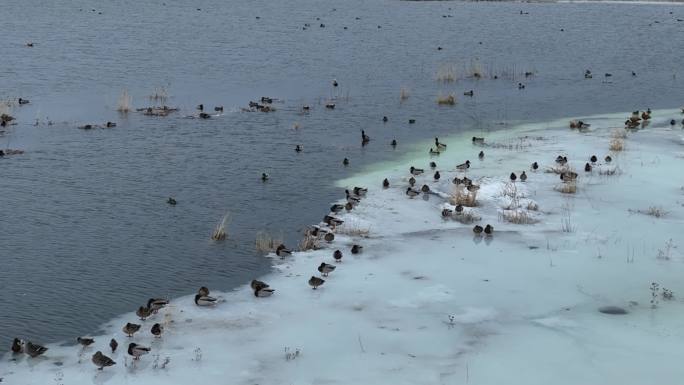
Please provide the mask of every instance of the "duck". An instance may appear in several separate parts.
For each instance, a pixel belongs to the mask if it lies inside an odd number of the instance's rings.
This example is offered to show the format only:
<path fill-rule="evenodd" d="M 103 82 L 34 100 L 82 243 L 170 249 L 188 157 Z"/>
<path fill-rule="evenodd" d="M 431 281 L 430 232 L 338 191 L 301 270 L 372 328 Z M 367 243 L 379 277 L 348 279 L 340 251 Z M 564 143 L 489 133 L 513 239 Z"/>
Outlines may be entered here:
<path fill-rule="evenodd" d="M 335 107 L 335 103 L 326 103 L 325 107 L 329 109 L 334 109 Z"/>
<path fill-rule="evenodd" d="M 352 210 L 353 208 L 353 204 L 351 202 L 347 202 L 345 205 L 346 212 L 347 210 L 348 212 Z"/>
<path fill-rule="evenodd" d="M 523 183 L 524 182 L 527 180 L 527 175 L 525 171 L 523 171 L 520 175 L 520 179 Z"/>
<path fill-rule="evenodd" d="M 455 177 L 452 179 L 452 183 L 456 185 L 460 185 L 463 184 L 463 180 L 457 177 Z"/>
<path fill-rule="evenodd" d="M 383 188 L 385 188 L 385 189 L 390 187 L 390 184 L 388 179 L 386 177 L 383 181 Z"/>
<path fill-rule="evenodd" d="M 480 234 L 483 232 L 483 227 L 479 225 L 475 225 L 473 229 L 473 231 L 474 233 L 479 235 Z"/>
<path fill-rule="evenodd" d="M 300 145 L 296 145 L 295 150 L 298 153 L 302 151 L 302 147 Z"/>
<path fill-rule="evenodd" d="M 29 104 L 30 102 L 29 100 L 21 98 L 18 99 L 18 104 L 21 105 Z"/>
<path fill-rule="evenodd" d="M 590 158 L 591 163 L 596 163 L 598 159 L 596 156 L 597 155 L 592 155 Z"/>
<path fill-rule="evenodd" d="M 485 155 L 483 151 L 480 151 L 478 155 L 479 160 L 480 159 L 483 159 Z"/>
<path fill-rule="evenodd" d="M 436 156 L 440 155 L 440 151 L 434 150 L 432 149 L 434 148 L 430 148 L 429 150 L 429 154 L 432 155 L 436 155 Z"/>
<path fill-rule="evenodd" d="M 577 173 L 571 171 L 567 171 L 560 174 L 560 179 L 564 182 L 568 182 L 573 181 L 577 179 L 578 175 Z"/>
<path fill-rule="evenodd" d="M 203 286 L 198 289 L 198 294 L 199 294 L 203 296 L 208 296 L 210 294 L 210 290 L 207 287 Z"/>
<path fill-rule="evenodd" d="M 428 185 L 424 184 L 421 188 L 421 191 L 424 193 L 429 193 L 430 191 L 430 189 Z"/>
<path fill-rule="evenodd" d="M 472 184 L 472 180 L 466 177 L 465 176 L 462 180 L 462 181 L 465 186 L 471 186 Z"/>
<path fill-rule="evenodd" d="M 343 224 L 345 222 L 344 221 L 338 218 L 333 217 L 328 215 L 326 215 L 323 220 L 323 222 L 331 226 L 338 226 Z"/>
<path fill-rule="evenodd" d="M 494 230 L 493 226 L 487 224 L 484 229 L 484 233 L 488 235 L 492 235 Z"/>
<path fill-rule="evenodd" d="M 333 204 L 330 209 L 330 211 L 334 213 L 338 213 L 342 211 L 344 209 L 344 205 L 340 204 Z"/>
<path fill-rule="evenodd" d="M 538 162 L 536 162 L 536 161 L 532 163 L 531 168 L 536 171 L 536 169 L 537 171 L 539 167 Z"/>
<path fill-rule="evenodd" d="M 261 180 L 265 182 L 266 181 L 269 179 L 269 175 L 266 173 L 262 173 L 261 178 Z"/>
<path fill-rule="evenodd" d="M 453 214 L 453 210 L 446 208 L 444 208 L 441 213 L 442 217 L 444 218 L 448 218 L 452 216 Z"/>
<path fill-rule="evenodd" d="M 196 108 L 197 110 L 202 111 L 203 111 L 204 107 L 203 104 L 199 104 Z"/>
<path fill-rule="evenodd" d="M 324 240 L 329 243 L 330 243 L 334 240 L 335 236 L 332 232 L 329 232 L 324 235 Z"/>
<path fill-rule="evenodd" d="M 148 354 L 151 350 L 151 348 L 136 344 L 137 343 L 130 343 L 128 347 L 128 354 L 132 356 L 134 360 L 139 360 L 142 355 Z"/>
<path fill-rule="evenodd" d="M 447 146 L 446 144 L 440 143 L 437 137 L 435 137 L 435 142 L 436 148 L 438 151 L 441 150 L 446 150 Z"/>
<path fill-rule="evenodd" d="M 344 158 L 342 163 L 343 163 L 344 166 L 348 166 L 349 165 L 349 161 L 348 158 Z"/>
<path fill-rule="evenodd" d="M 77 337 L 77 342 L 84 347 L 86 347 L 94 343 L 96 341 L 92 338 L 86 337 Z"/>
<path fill-rule="evenodd" d="M 273 103 L 273 98 L 269 97 L 265 97 L 265 96 L 260 98 L 261 102 L 271 104 Z"/>
<path fill-rule="evenodd" d="M 358 196 L 361 197 L 365 196 L 367 194 L 368 190 L 367 188 L 357 186 L 353 188 L 353 193 Z"/>
<path fill-rule="evenodd" d="M 590 163 L 586 163 L 584 168 L 585 172 L 590 172 L 592 171 L 592 167 Z"/>
<path fill-rule="evenodd" d="M 319 264 L 318 271 L 323 275 L 321 276 L 327 277 L 329 274 L 330 273 L 335 270 L 336 266 L 322 262 L 320 266 Z"/>
<path fill-rule="evenodd" d="M 141 327 L 141 325 L 128 322 L 122 329 L 123 331 L 128 337 L 132 337 Z"/>
<path fill-rule="evenodd" d="M 158 323 L 156 323 L 152 326 L 151 330 L 151 334 L 155 336 L 156 338 L 160 338 L 163 331 L 163 327 Z"/>
<path fill-rule="evenodd" d="M 361 131 L 362 135 L 362 144 L 366 144 L 370 141 L 370 137 L 366 134 L 364 130 Z"/>
<path fill-rule="evenodd" d="M 414 119 L 409 119 L 409 124 L 415 124 L 416 120 Z"/>
<path fill-rule="evenodd" d="M 104 367 L 114 366 L 117 363 L 109 357 L 105 356 L 101 351 L 98 351 L 92 355 L 91 361 L 98 367 L 98 370 L 103 370 Z"/>
<path fill-rule="evenodd" d="M 464 92 L 464 96 L 468 96 L 472 97 L 474 95 L 474 91 L 473 90 L 469 90 L 469 91 Z"/>
<path fill-rule="evenodd" d="M 308 282 L 308 283 L 314 290 L 325 283 L 325 280 L 321 278 L 313 276 L 311 276 L 311 277 Z"/>
<path fill-rule="evenodd" d="M 436 171 L 433 177 L 435 181 L 438 181 L 440 179 L 441 175 L 440 175 L 439 171 Z"/>
<path fill-rule="evenodd" d="M 205 296 L 198 294 L 194 296 L 194 301 L 197 306 L 212 306 L 216 304 L 217 303 L 217 299 L 213 297 L 209 296 Z"/>
<path fill-rule="evenodd" d="M 415 178 L 411 177 L 408 181 L 410 186 L 412 187 L 414 186 L 416 182 Z"/>
<path fill-rule="evenodd" d="M 118 341 L 117 343 L 116 339 L 112 338 L 110 341 L 109 345 L 112 353 L 113 353 L 117 350 L 118 346 Z"/>
<path fill-rule="evenodd" d="M 11 347 L 11 351 L 14 353 L 22 353 L 23 351 L 22 345 L 22 341 L 18 338 L 15 337 L 13 340 Z"/>
<path fill-rule="evenodd" d="M 284 244 L 280 244 L 277 248 L 276 251 L 276 255 L 282 258 L 288 257 L 292 255 L 292 251 L 286 248 Z"/>
<path fill-rule="evenodd" d="M 251 289 L 255 291 L 258 290 L 266 288 L 270 287 L 269 286 L 269 285 L 262 281 L 260 281 L 255 279 L 251 281 L 250 284 Z"/>
<path fill-rule="evenodd" d="M 455 167 L 459 170 L 463 171 L 467 170 L 470 166 L 470 161 L 468 160 L 465 161 L 467 162 L 458 165 Z"/>
<path fill-rule="evenodd" d="M 590 70 L 586 70 L 584 75 L 585 79 L 589 79 L 593 77 L 591 72 Z"/>
<path fill-rule="evenodd" d="M 410 168 L 410 173 L 415 176 L 417 176 L 424 173 L 424 170 L 422 169 L 414 168 L 416 167 L 412 166 Z"/>
<path fill-rule="evenodd" d="M 302 108 L 303 111 L 308 111 L 310 110 L 310 106 L 306 105 L 303 105 Z"/>
<path fill-rule="evenodd" d="M 142 306 L 140 306 L 136 312 L 136 315 L 143 321 L 147 318 L 151 316 L 152 312 L 152 311 L 150 308 Z"/>
<path fill-rule="evenodd" d="M 609 155 L 607 155 L 604 159 L 606 163 L 610 163 L 612 161 L 612 157 Z"/>
<path fill-rule="evenodd" d="M 339 250 L 335 250 L 333 254 L 333 259 L 334 257 L 335 262 L 341 262 L 343 257 L 343 255 L 341 251 Z"/>
<path fill-rule="evenodd" d="M 561 165 L 565 165 L 568 161 L 567 157 L 559 155 L 558 155 L 555 161 L 556 163 Z"/>
<path fill-rule="evenodd" d="M 355 255 L 358 254 L 360 254 L 363 250 L 363 246 L 355 244 L 354 244 L 351 249 L 351 253 Z"/>
<path fill-rule="evenodd" d="M 397 145 L 397 143 L 396 139 L 393 139 L 391 142 L 391 146 L 394 147 L 398 146 Z"/>
<path fill-rule="evenodd" d="M 167 204 L 172 205 L 172 206 L 177 204 L 177 202 L 174 198 L 170 197 L 167 200 Z"/>
<path fill-rule="evenodd" d="M 167 299 L 159 298 L 150 298 L 149 300 L 148 298 L 147 306 L 153 313 L 157 313 L 159 309 L 163 308 L 164 307 L 170 303 Z"/>
<path fill-rule="evenodd" d="M 461 214 L 462 213 L 464 209 L 462 205 L 460 204 L 459 204 L 455 206 L 454 210 L 457 214 Z"/>
<path fill-rule="evenodd" d="M 338 83 L 335 78 L 334 80 L 333 78 L 333 82 L 332 83 L 333 87 L 338 87 Z"/>
<path fill-rule="evenodd" d="M 223 112 L 224 110 L 223 106 L 215 106 L 214 109 L 215 112 Z"/>
<path fill-rule="evenodd" d="M 472 142 L 475 143 L 484 143 L 485 139 L 484 137 L 474 137 L 476 136 L 472 137 Z"/>
<path fill-rule="evenodd" d="M 406 195 L 407 195 L 411 198 L 413 198 L 419 195 L 421 193 L 418 191 L 414 190 L 410 187 L 408 187 L 406 191 Z"/>
<path fill-rule="evenodd" d="M 473 184 L 468 184 L 466 188 L 469 192 L 475 192 L 479 190 L 481 186 Z"/>
<path fill-rule="evenodd" d="M 515 182 L 517 178 L 516 174 L 512 172 L 509 177 L 512 182 Z"/>
<path fill-rule="evenodd" d="M 649 120 L 650 118 L 650 113 L 651 115 L 650 109 L 647 111 L 642 112 L 641 117 L 644 120 Z"/>
<path fill-rule="evenodd" d="M 387 116 L 383 116 L 382 121 L 384 122 L 388 122 L 388 117 Z"/>
<path fill-rule="evenodd" d="M 26 354 L 28 354 L 30 357 L 35 358 L 45 353 L 45 352 L 49 349 L 41 345 L 32 343 L 31 341 L 27 341 L 24 345 L 23 350 Z"/>

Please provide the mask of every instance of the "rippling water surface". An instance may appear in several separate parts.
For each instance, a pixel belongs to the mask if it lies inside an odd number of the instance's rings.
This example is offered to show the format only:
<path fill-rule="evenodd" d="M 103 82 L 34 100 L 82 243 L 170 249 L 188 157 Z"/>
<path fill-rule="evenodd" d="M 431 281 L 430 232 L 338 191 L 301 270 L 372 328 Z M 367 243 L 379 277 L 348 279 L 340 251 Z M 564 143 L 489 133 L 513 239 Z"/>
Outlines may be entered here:
<path fill-rule="evenodd" d="M 176 1 L 61 2 L 30 0 L 3 4 L 0 98 L 29 98 L 32 104 L 11 109 L 19 123 L 0 132 L 0 147 L 25 149 L 25 154 L 0 159 L 0 346 L 18 335 L 42 342 L 59 341 L 91 332 L 114 315 L 133 310 L 151 296 L 179 296 L 204 285 L 225 291 L 268 271 L 270 262 L 254 250 L 256 231 L 282 232 L 288 245 L 295 246 L 303 227 L 321 219 L 331 202 L 343 194 L 332 183 L 373 163 L 400 158 L 416 141 L 468 129 L 505 129 L 506 124 L 612 111 L 677 107 L 684 103 L 681 60 L 684 8 L 675 5 L 467 3 L 454 2 L 332 1 L 245 2 L 209 0 L 191 3 Z M 150 105 L 149 95 L 159 86 L 168 89 L 169 103 L 182 111 L 162 119 L 132 113 L 121 117 L 116 111 L 117 99 L 124 88 L 132 95 L 134 108 Z M 274 113 L 242 113 L 239 108 L 265 94 L 279 99 Z M 225 114 L 208 120 L 189 119 L 197 104 L 225 106 Z M 210 242 L 211 230 L 226 212 L 231 212 L 228 241 Z M 75 128 L 81 124 L 117 121 L 117 128 L 85 131 Z M 439 68 L 454 67 L 457 82 L 437 82 Z M 437 106 L 438 94 L 456 93 L 458 104 L 452 107 Z M 470 66 L 480 66 L 485 76 L 479 80 L 466 76 Z M 373 138 L 367 147 L 360 146 L 361 128 Z M 400 88 L 408 89 L 410 97 L 400 104 Z M 336 98 L 336 109 L 327 111 L 323 104 Z M 595 72 L 592 80 L 582 78 L 585 68 Z M 258 178 L 264 170 L 272 176 L 265 184 Z M 178 199 L 175 208 L 165 203 L 168 195 Z M 400 144 L 395 150 L 387 144 L 395 137 Z M 346 169 L 340 162 L 345 156 L 352 162 Z M 303 104 L 311 105 L 310 113 L 301 114 Z M 304 147 L 302 154 L 292 151 L 297 143 Z M 460 96 L 473 88 L 475 97 Z"/>

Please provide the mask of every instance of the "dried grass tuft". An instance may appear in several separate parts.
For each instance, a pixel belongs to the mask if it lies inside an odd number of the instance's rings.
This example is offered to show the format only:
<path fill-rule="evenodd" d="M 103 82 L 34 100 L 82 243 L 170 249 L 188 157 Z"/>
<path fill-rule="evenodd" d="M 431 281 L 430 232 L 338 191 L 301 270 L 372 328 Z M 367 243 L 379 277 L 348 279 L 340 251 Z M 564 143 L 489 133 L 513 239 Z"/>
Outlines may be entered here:
<path fill-rule="evenodd" d="M 457 78 L 455 65 L 451 64 L 443 64 L 438 68 L 436 75 L 436 80 L 445 83 L 454 82 Z"/>
<path fill-rule="evenodd" d="M 440 105 L 454 105 L 456 104 L 456 100 L 455 96 L 453 93 L 446 95 L 439 95 L 437 99 L 437 103 Z"/>
<path fill-rule="evenodd" d="M 538 222 L 538 220 L 531 216 L 529 214 L 526 210 L 519 209 L 515 210 L 504 210 L 500 212 L 500 218 L 510 223 L 517 224 L 533 224 Z"/>
<path fill-rule="evenodd" d="M 645 215 L 654 216 L 652 217 L 660 218 L 664 217 L 669 214 L 669 212 L 658 206 L 650 206 L 648 209 L 644 210 L 633 210 L 629 209 L 630 213 L 637 213 Z"/>
<path fill-rule="evenodd" d="M 268 253 L 270 252 L 274 252 L 278 245 L 283 244 L 283 234 L 281 231 L 276 237 L 265 231 L 259 231 L 256 235 L 255 245 L 257 251 Z"/>
<path fill-rule="evenodd" d="M 211 239 L 215 241 L 221 241 L 226 239 L 226 227 L 229 222 L 230 214 L 231 213 L 226 213 L 223 217 L 220 223 L 218 224 L 217 225 L 212 233 Z"/>
<path fill-rule="evenodd" d="M 403 87 L 400 90 L 400 101 L 402 102 L 409 98 L 410 94 L 409 90 L 407 88 Z"/>
<path fill-rule="evenodd" d="M 350 236 L 365 237 L 369 237 L 371 229 L 370 225 L 365 225 L 361 223 L 361 221 L 351 218 L 345 221 L 342 225 L 336 228 L 336 233 Z"/>
<path fill-rule="evenodd" d="M 128 93 L 129 92 L 125 89 L 124 89 L 121 94 L 118 100 L 117 105 L 117 111 L 121 113 L 127 113 L 131 110 L 132 98 Z"/>
<path fill-rule="evenodd" d="M 554 190 L 565 194 L 575 194 L 577 191 L 577 185 L 576 181 L 572 181 L 568 182 L 564 182 L 559 184 L 554 187 Z"/>
<path fill-rule="evenodd" d="M 454 206 L 461 205 L 467 207 L 473 207 L 477 206 L 477 191 L 471 192 L 461 186 L 455 186 L 449 198 L 449 202 Z"/>

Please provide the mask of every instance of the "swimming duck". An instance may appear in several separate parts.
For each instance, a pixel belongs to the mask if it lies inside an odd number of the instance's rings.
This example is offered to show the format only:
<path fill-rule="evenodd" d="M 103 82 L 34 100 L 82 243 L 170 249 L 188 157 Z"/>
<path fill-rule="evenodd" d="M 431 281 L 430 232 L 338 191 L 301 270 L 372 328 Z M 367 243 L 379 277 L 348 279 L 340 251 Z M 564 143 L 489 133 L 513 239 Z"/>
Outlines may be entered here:
<path fill-rule="evenodd" d="M 334 239 L 335 237 L 333 233 L 331 232 L 329 232 L 324 235 L 324 239 L 326 242 L 331 243 Z"/>
<path fill-rule="evenodd" d="M 517 178 L 516 174 L 512 172 L 510 175 L 510 177 L 509 177 L 512 182 L 515 182 Z"/>
<path fill-rule="evenodd" d="M 348 158 L 344 158 L 342 163 L 343 163 L 344 166 L 348 166 L 349 165 L 349 161 Z"/>
<path fill-rule="evenodd" d="M 302 110 L 307 111 L 311 110 L 310 109 L 310 106 L 306 105 L 304 105 L 303 107 L 302 105 Z"/>
<path fill-rule="evenodd" d="M 198 289 L 198 294 L 199 294 L 203 296 L 208 296 L 210 294 L 210 290 L 207 287 L 203 286 Z"/>
<path fill-rule="evenodd" d="M 487 224 L 484 229 L 484 233 L 488 235 L 492 235 L 494 230 L 493 226 Z"/>
<path fill-rule="evenodd" d="M 112 352 L 113 353 L 115 352 L 118 346 L 118 343 L 113 337 L 110 341 L 109 345 Z"/>
<path fill-rule="evenodd" d="M 22 342 L 20 339 L 16 338 L 14 338 L 11 347 L 11 351 L 14 353 L 22 353 L 23 349 L 22 348 Z"/>
<path fill-rule="evenodd" d="M 383 188 L 389 188 L 390 186 L 390 184 L 387 178 L 386 177 L 383 181 Z"/>
<path fill-rule="evenodd" d="M 592 78 L 592 74 L 590 70 L 586 70 L 584 75 L 585 79 L 589 79 Z"/>
<path fill-rule="evenodd" d="M 413 124 L 417 121 L 415 119 L 409 119 L 409 124 Z"/>
<path fill-rule="evenodd" d="M 339 250 L 335 250 L 333 254 L 333 257 L 336 262 L 341 262 L 343 255 L 341 251 Z"/>
<path fill-rule="evenodd" d="M 296 145 L 295 151 L 299 153 L 300 151 L 301 153 L 302 149 L 300 145 Z"/>
<path fill-rule="evenodd" d="M 412 166 L 410 168 L 410 173 L 415 176 L 419 175 L 423 173 L 424 173 L 424 171 L 423 169 L 419 169 Z"/>
<path fill-rule="evenodd" d="M 440 155 L 440 151 L 433 150 L 433 148 L 430 148 L 429 153 L 431 155 Z"/>
<path fill-rule="evenodd" d="M 435 181 L 439 180 L 441 176 L 439 172 L 440 171 L 436 171 L 433 177 Z"/>
<path fill-rule="evenodd" d="M 366 144 L 370 141 L 370 137 L 367 135 L 366 135 L 364 130 L 361 131 L 362 135 L 362 144 Z"/>
<path fill-rule="evenodd" d="M 29 104 L 29 100 L 20 98 L 18 100 L 18 104 L 22 105 L 27 104 Z"/>
<path fill-rule="evenodd" d="M 388 117 L 387 116 L 383 116 L 382 120 L 383 122 L 387 122 L 388 121 Z"/>
<path fill-rule="evenodd" d="M 328 103 L 324 106 L 329 109 L 333 109 L 335 108 L 335 104 L 333 103 Z"/>
<path fill-rule="evenodd" d="M 134 360 L 139 360 L 139 358 L 143 355 L 148 354 L 151 350 L 151 348 L 136 344 L 137 343 L 130 343 L 128 347 L 128 354 L 132 356 Z"/>
<path fill-rule="evenodd" d="M 334 79 L 332 84 L 334 88 L 335 87 L 338 87 L 338 82 Z M 322 23 L 321 26 L 324 26 Z"/>
<path fill-rule="evenodd" d="M 223 106 L 215 106 L 214 109 L 215 112 L 223 112 L 224 109 Z"/>
<path fill-rule="evenodd" d="M 292 251 L 286 248 L 285 245 L 281 244 L 277 247 L 276 251 L 276 255 L 282 258 L 288 257 L 292 255 Z"/>
<path fill-rule="evenodd" d="M 421 188 L 421 190 L 423 193 L 427 193 L 430 192 L 430 189 L 428 185 L 424 184 Z"/>
<path fill-rule="evenodd" d="M 261 102 L 271 104 L 273 103 L 273 98 L 269 97 L 261 97 Z"/>
<path fill-rule="evenodd" d="M 448 218 L 452 216 L 453 212 L 453 211 L 447 208 L 444 208 L 441 213 L 442 217 L 444 218 Z"/>
<path fill-rule="evenodd" d="M 440 143 L 437 137 L 435 137 L 435 142 L 436 148 L 439 152 L 441 150 L 446 150 L 447 146 L 446 144 Z"/>
<path fill-rule="evenodd" d="M 464 92 L 464 96 L 468 96 L 472 97 L 474 95 L 474 91 L 472 90 Z"/>
<path fill-rule="evenodd" d="M 261 178 L 262 181 L 267 181 L 269 179 L 269 175 L 266 173 L 262 173 Z"/>
<path fill-rule="evenodd" d="M 483 231 L 483 227 L 479 225 L 475 225 L 473 229 L 473 232 L 476 234 L 481 234 Z"/>
<path fill-rule="evenodd" d="M 526 171 L 523 171 L 520 176 L 520 180 L 523 182 L 525 182 L 527 180 L 527 176 L 525 172 Z"/>
<path fill-rule="evenodd" d="M 671 119 L 670 124 L 670 125 L 674 126 L 676 124 L 676 120 L 675 119 Z"/>
<path fill-rule="evenodd" d="M 313 276 L 309 279 L 308 283 L 314 290 L 318 288 L 320 286 L 326 281 L 318 277 Z"/>
<path fill-rule="evenodd" d="M 197 106 L 197 110 L 203 111 L 204 106 L 202 105 L 204 104 L 200 104 Z"/>
<path fill-rule="evenodd" d="M 521 83 L 518 83 L 518 89 L 525 89 L 525 85 Z"/>
<path fill-rule="evenodd" d="M 458 165 L 455 167 L 459 170 L 463 171 L 467 170 L 470 166 L 470 161 L 468 160 L 465 161 L 467 162 Z"/>
<path fill-rule="evenodd" d="M 578 174 L 574 172 L 568 171 L 569 172 L 564 172 L 560 174 L 560 179 L 565 182 L 568 182 L 576 180 L 578 176 Z"/>
<path fill-rule="evenodd" d="M 158 338 L 160 338 L 163 330 L 163 328 L 159 323 L 155 323 L 152 327 L 151 330 L 151 334 Z"/>
<path fill-rule="evenodd" d="M 407 194 L 410 198 L 414 198 L 414 197 L 419 195 L 421 193 L 418 191 L 414 190 L 410 187 L 408 187 L 406 191 L 406 196 Z"/>
<path fill-rule="evenodd" d="M 351 253 L 354 254 L 360 254 L 363 250 L 363 246 L 355 244 L 354 244 L 351 249 Z"/>
<path fill-rule="evenodd" d="M 86 347 L 94 343 L 96 341 L 92 338 L 84 337 L 77 337 L 77 342 L 84 347 Z"/>
<path fill-rule="evenodd" d="M 414 186 L 416 182 L 415 178 L 411 177 L 408 181 L 410 186 L 412 187 Z"/>
<path fill-rule="evenodd" d="M 203 296 L 199 294 L 198 294 L 194 297 L 194 301 L 196 305 L 201 306 L 211 306 L 216 304 L 217 300 L 216 298 L 209 296 Z"/>
<path fill-rule="evenodd" d="M 167 201 L 167 204 L 174 205 L 178 204 L 177 203 L 175 199 L 171 197 L 169 197 Z"/>
<path fill-rule="evenodd" d="M 128 337 L 131 337 L 140 329 L 141 325 L 128 322 L 122 329 L 123 331 Z"/>
<path fill-rule="evenodd" d="M 142 306 L 140 306 L 136 312 L 136 314 L 140 319 L 144 321 L 147 318 L 152 314 L 152 310 L 149 308 Z"/>
<path fill-rule="evenodd" d="M 354 187 L 353 189 L 353 193 L 358 196 L 361 197 L 365 196 L 367 193 L 367 188 L 361 187 Z"/>
<path fill-rule="evenodd" d="M 91 359 L 94 364 L 98 367 L 98 370 L 103 370 L 104 367 L 114 366 L 117 363 L 111 359 L 111 358 L 104 355 L 103 355 L 101 351 L 97 351 L 92 357 Z"/>
<path fill-rule="evenodd" d="M 329 273 L 335 270 L 336 266 L 322 262 L 320 266 L 319 264 L 318 270 L 322 275 L 323 276 L 325 277 L 329 275 Z"/>
<path fill-rule="evenodd" d="M 475 143 L 484 143 L 485 139 L 484 137 L 472 137 L 472 142 Z"/>
<path fill-rule="evenodd" d="M 397 142 L 394 138 L 391 142 L 391 146 L 394 147 L 398 146 L 397 145 Z"/>
<path fill-rule="evenodd" d="M 596 155 L 592 155 L 590 158 L 591 163 L 596 163 L 598 159 L 597 159 Z"/>
<path fill-rule="evenodd" d="M 586 163 L 584 168 L 585 172 L 590 172 L 592 171 L 592 167 L 590 163 Z"/>
<path fill-rule="evenodd" d="M 483 151 L 480 151 L 478 155 L 479 160 L 480 159 L 483 159 L 485 155 Z"/>
<path fill-rule="evenodd" d="M 269 285 L 262 281 L 256 280 L 252 280 L 250 284 L 251 289 L 255 291 L 258 290 L 262 289 L 270 287 L 269 286 Z"/>
<path fill-rule="evenodd" d="M 166 306 L 170 302 L 166 299 L 160 298 L 150 298 L 149 300 L 148 298 L 147 306 L 153 313 L 157 313 L 158 310 Z"/>
<path fill-rule="evenodd" d="M 108 128 L 112 128 L 117 126 L 117 124 L 113 122 L 108 121 L 105 126 Z"/>
<path fill-rule="evenodd" d="M 610 163 L 612 161 L 612 157 L 609 155 L 607 155 L 604 159 L 606 163 Z"/>

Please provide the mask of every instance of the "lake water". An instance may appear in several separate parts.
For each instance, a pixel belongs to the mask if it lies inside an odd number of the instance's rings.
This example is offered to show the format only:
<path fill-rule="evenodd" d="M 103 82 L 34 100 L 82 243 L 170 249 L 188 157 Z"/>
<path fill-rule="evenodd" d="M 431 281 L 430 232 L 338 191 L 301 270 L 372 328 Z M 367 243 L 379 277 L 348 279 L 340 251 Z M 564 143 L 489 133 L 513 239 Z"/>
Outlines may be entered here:
<path fill-rule="evenodd" d="M 277 2 L 197 1 L 190 4 L 175 1 L 59 2 L 32 0 L 4 4 L 0 34 L 4 40 L 0 73 L 0 99 L 29 98 L 32 103 L 10 110 L 19 122 L 0 133 L 0 147 L 25 149 L 26 154 L 0 158 L 0 347 L 17 335 L 41 342 L 68 340 L 92 332 L 113 316 L 133 310 L 151 296 L 179 297 L 204 285 L 226 291 L 268 271 L 271 263 L 254 249 L 255 233 L 264 230 L 284 235 L 286 245 L 295 246 L 305 226 L 319 221 L 342 192 L 333 183 L 380 161 L 395 161 L 414 149 L 414 142 L 467 129 L 496 130 L 515 122 L 651 108 L 678 108 L 684 101 L 680 56 L 684 47 L 684 9 L 677 4 L 551 4 L 369 1 L 303 1 Z M 150 105 L 149 94 L 164 86 L 170 96 L 167 103 L 182 110 L 165 118 L 116 113 L 117 98 L 125 88 L 132 95 L 134 108 Z M 278 98 L 275 113 L 240 112 L 240 108 L 264 95 Z M 188 119 L 200 102 L 209 109 L 222 104 L 226 113 L 208 120 Z M 226 242 L 211 242 L 211 230 L 226 212 L 231 214 Z M 116 121 L 117 128 L 82 131 L 78 125 Z M 453 92 L 458 97 L 456 106 L 437 106 L 437 96 Z M 437 82 L 438 71 L 451 67 L 458 81 Z M 471 67 L 481 67 L 484 76 L 479 80 L 467 76 Z M 361 147 L 360 129 L 372 137 L 369 146 Z M 164 202 L 171 195 L 179 202 L 173 208 Z M 409 98 L 400 103 L 400 89 L 408 90 Z M 335 99 L 335 110 L 323 108 L 329 99 Z M 593 70 L 594 79 L 583 79 L 585 69 Z M 269 172 L 271 179 L 263 184 L 260 173 Z M 310 113 L 301 114 L 303 104 L 311 105 Z M 399 144 L 395 150 L 389 144 L 395 137 Z M 461 95 L 472 88 L 473 98 Z M 345 156 L 352 164 L 343 168 Z M 295 153 L 297 143 L 305 150 Z"/>

